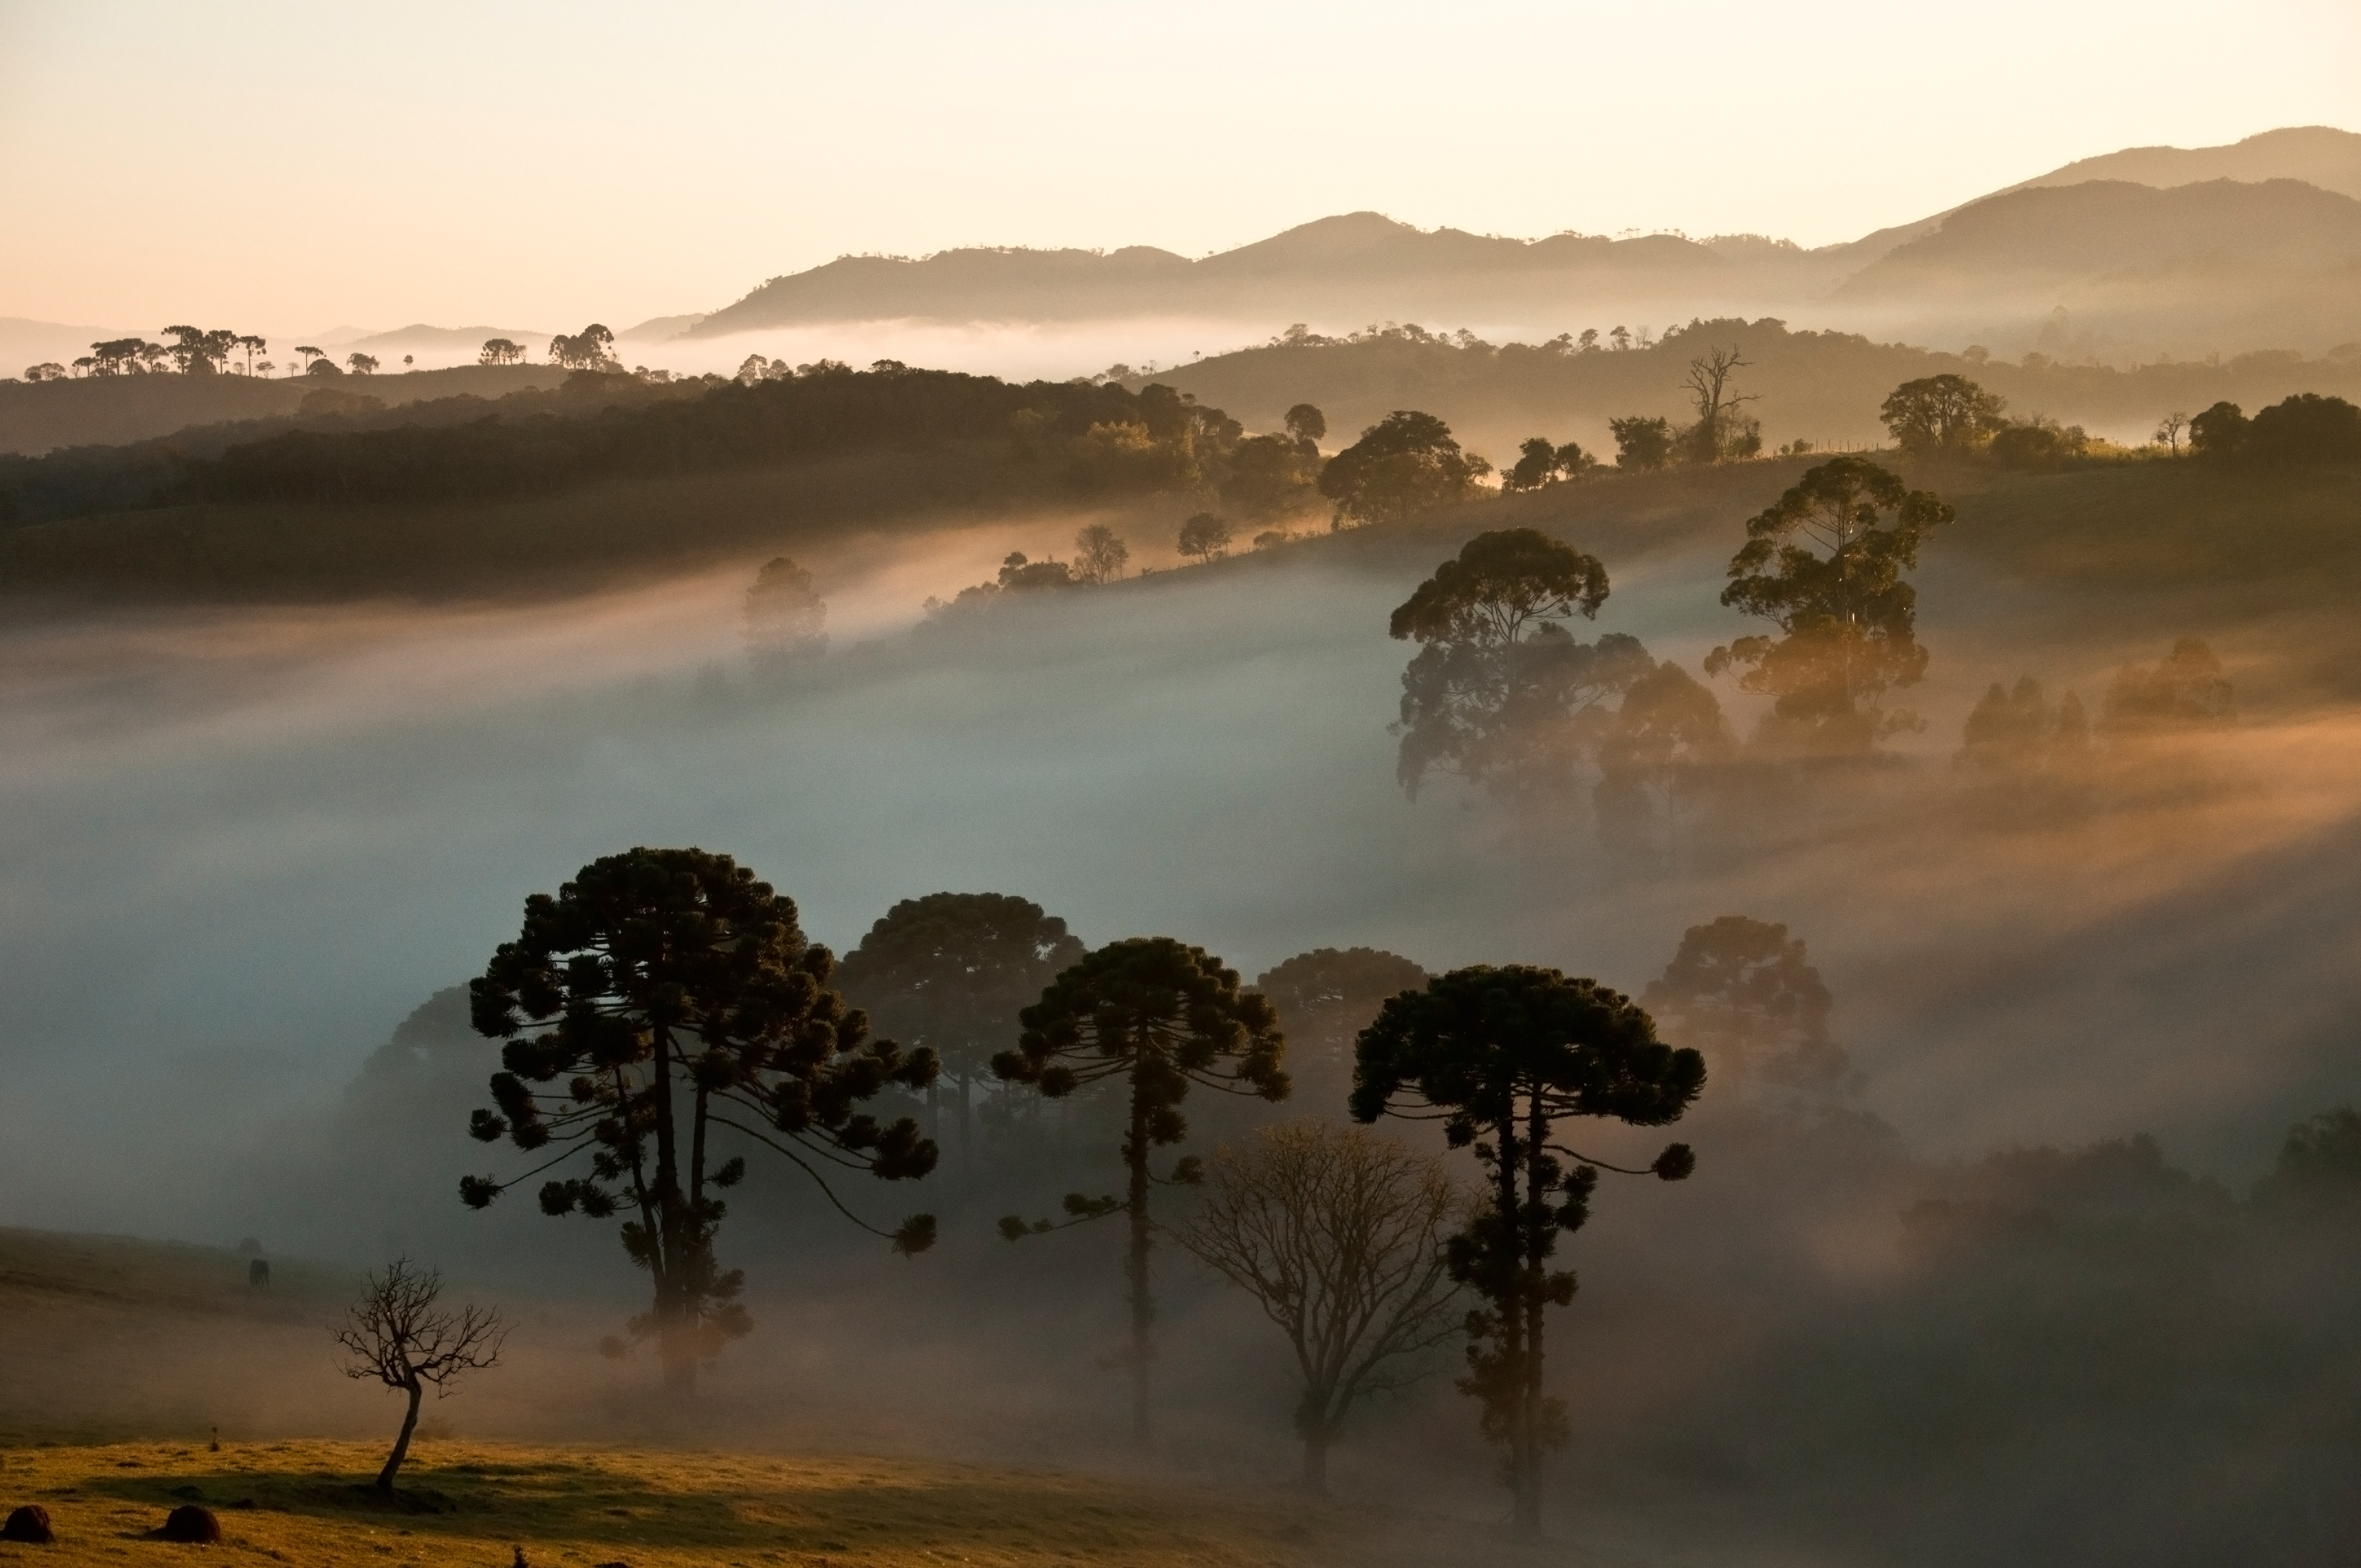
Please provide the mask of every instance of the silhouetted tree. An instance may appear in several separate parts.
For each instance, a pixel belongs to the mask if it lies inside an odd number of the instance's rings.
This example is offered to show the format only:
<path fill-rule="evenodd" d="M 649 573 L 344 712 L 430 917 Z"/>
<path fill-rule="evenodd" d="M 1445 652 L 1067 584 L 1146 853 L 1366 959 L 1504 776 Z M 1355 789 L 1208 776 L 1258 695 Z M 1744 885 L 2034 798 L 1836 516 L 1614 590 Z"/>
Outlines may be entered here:
<path fill-rule="evenodd" d="M 1239 440 L 1228 454 L 1228 474 L 1219 490 L 1224 506 L 1251 519 L 1279 519 L 1304 510 L 1313 502 L 1322 461 L 1315 441 L 1291 434 L 1256 435 Z"/>
<path fill-rule="evenodd" d="M 621 1227 L 626 1253 L 653 1278 L 653 1310 L 631 1322 L 632 1337 L 656 1337 L 668 1388 L 693 1389 L 697 1364 L 752 1326 L 738 1298 L 743 1271 L 718 1269 L 712 1239 L 727 1210 L 714 1194 L 743 1179 L 743 1156 L 716 1161 L 712 1129 L 725 1127 L 796 1164 L 847 1218 L 821 1168 L 858 1170 L 889 1180 L 925 1177 L 938 1155 L 910 1117 L 884 1125 L 858 1108 L 890 1084 L 922 1091 L 938 1072 L 934 1053 L 869 1037 L 867 1020 L 829 986 L 834 962 L 827 948 L 805 941 L 794 904 L 723 854 L 639 848 L 591 862 L 557 892 L 529 898 L 519 939 L 502 945 L 469 991 L 475 1029 L 507 1042 L 489 1089 L 498 1110 L 473 1113 L 469 1133 L 549 1157 L 513 1179 L 464 1177 L 460 1196 L 477 1209 L 537 1172 L 587 1155 L 590 1175 L 544 1183 L 540 1206 L 549 1215 L 634 1213 Z M 923 1250 L 934 1241 L 934 1217 L 919 1214 L 886 1234 L 904 1254 Z"/>
<path fill-rule="evenodd" d="M 1352 1114 L 1366 1124 L 1388 1113 L 1442 1121 L 1450 1147 L 1474 1149 L 1489 1190 L 1485 1210 L 1449 1245 L 1450 1277 L 1478 1292 L 1486 1305 L 1466 1317 L 1469 1370 L 1459 1387 L 1482 1401 L 1485 1436 L 1504 1450 L 1519 1531 L 1537 1535 L 1541 1522 L 1542 1453 L 1565 1442 L 1565 1404 L 1543 1392 L 1545 1308 L 1572 1301 L 1576 1276 L 1548 1267 L 1559 1236 L 1583 1225 L 1600 1169 L 1622 1170 L 1558 1143 L 1560 1122 L 1591 1115 L 1651 1127 L 1676 1121 L 1703 1088 L 1706 1068 L 1697 1051 L 1661 1044 L 1648 1014 L 1619 992 L 1549 968 L 1475 966 L 1438 976 L 1421 992 L 1395 997 L 1360 1037 Z M 1687 1145 L 1669 1145 L 1646 1171 L 1669 1181 L 1686 1178 L 1696 1163 Z"/>
<path fill-rule="evenodd" d="M 407 1396 L 405 1415 L 392 1449 L 374 1485 L 380 1494 L 390 1495 L 413 1436 L 424 1387 L 432 1385 L 441 1398 L 463 1375 L 497 1366 L 509 1327 L 498 1311 L 468 1304 L 455 1310 L 439 1305 L 443 1284 L 439 1270 L 415 1268 L 405 1256 L 368 1276 L 361 1298 L 348 1310 L 347 1322 L 334 1332 L 343 1354 L 340 1369 L 349 1379 L 375 1379 Z"/>
<path fill-rule="evenodd" d="M 1174 1234 L 1199 1260 L 1249 1293 L 1288 1338 L 1301 1385 L 1293 1422 L 1303 1445 L 1303 1483 L 1312 1491 L 1325 1491 L 1327 1454 L 1351 1406 L 1369 1395 L 1401 1387 L 1420 1375 L 1417 1356 L 1457 1332 L 1444 1239 L 1466 1203 L 1438 1160 L 1359 1128 L 1305 1118 L 1259 1129 L 1240 1147 L 1220 1147 L 1208 1164 L 1203 1203 Z"/>
<path fill-rule="evenodd" d="M 1401 992 L 1422 988 L 1430 977 L 1421 965 L 1397 953 L 1364 947 L 1341 949 L 1323 948 L 1293 956 L 1257 977 L 1254 987 L 1270 1000 L 1289 1044 L 1290 1074 L 1296 1089 L 1290 1099 L 1323 1112 L 1342 1102 L 1351 1088 L 1354 1040 L 1387 999 Z"/>
<path fill-rule="evenodd" d="M 2361 1210 L 2361 1113 L 2345 1104 L 2313 1116 L 2290 1129 L 2274 1166 L 2257 1189 L 2257 1201 L 2268 1209 L 2301 1213 L 2353 1213 Z"/>
<path fill-rule="evenodd" d="M 970 1145 L 973 1089 L 987 1078 L 993 1057 L 1018 1036 L 1020 1010 L 1038 999 L 1054 977 L 1083 958 L 1084 945 L 1037 904 L 1009 894 L 943 893 L 897 903 L 842 960 L 836 977 L 843 991 L 894 1038 L 933 1049 L 956 1091 L 961 1144 Z"/>
<path fill-rule="evenodd" d="M 1318 442 L 1324 438 L 1328 426 L 1322 411 L 1310 403 L 1299 403 L 1290 408 L 1283 417 L 1283 427 L 1290 437 L 1300 443 L 1312 443 L 1316 456 Z"/>
<path fill-rule="evenodd" d="M 1129 558 L 1128 544 L 1106 523 L 1091 523 L 1083 527 L 1075 536 L 1074 544 L 1077 554 L 1072 572 L 1077 580 L 1086 584 L 1100 585 L 1121 578 Z"/>
<path fill-rule="evenodd" d="M 24 374 L 24 379 L 31 383 L 41 383 L 64 378 L 67 373 L 64 366 L 53 361 L 48 361 L 27 367 Z"/>
<path fill-rule="evenodd" d="M 2260 411 L 2248 424 L 2243 455 L 2255 463 L 2281 466 L 2361 461 L 2361 408 L 2339 397 L 2301 392 Z"/>
<path fill-rule="evenodd" d="M 219 373 L 238 344 L 238 334 L 229 329 L 200 329 L 185 324 L 165 327 L 165 334 L 176 341 L 163 351 L 174 360 L 177 368 L 184 375 L 204 375 Z"/>
<path fill-rule="evenodd" d="M 324 351 L 317 346 L 306 345 L 297 345 L 295 351 L 302 358 L 304 369 L 308 371 L 312 362 L 324 356 Z"/>
<path fill-rule="evenodd" d="M 1846 1054 L 1828 1035 L 1828 1021 L 1833 1000 L 1800 938 L 1790 938 L 1786 926 L 1727 915 L 1705 925 L 1690 927 L 1661 977 L 1650 983 L 1642 999 L 1664 1037 L 1698 1049 L 1715 1082 L 1726 1091 L 1745 1098 L 1822 1099 L 1842 1088 L 1850 1067 Z"/>
<path fill-rule="evenodd" d="M 1360 439 L 1331 458 L 1321 470 L 1318 491 L 1334 503 L 1336 524 L 1393 521 L 1473 496 L 1491 466 L 1479 457 L 1463 452 L 1444 420 L 1417 411 L 1396 411 L 1364 431 Z"/>
<path fill-rule="evenodd" d="M 333 358 L 324 356 L 312 361 L 306 367 L 304 373 L 308 376 L 325 378 L 341 377 L 346 373 Z"/>
<path fill-rule="evenodd" d="M 1128 1218 L 1126 1277 L 1132 1332 L 1126 1361 L 1132 1374 L 1135 1435 L 1144 1443 L 1150 1433 L 1149 1375 L 1154 1303 L 1150 1289 L 1150 1151 L 1185 1138 L 1188 1125 L 1180 1110 L 1192 1084 L 1275 1102 L 1286 1098 L 1290 1085 L 1281 1065 L 1284 1043 L 1268 1000 L 1239 987 L 1237 974 L 1203 950 L 1166 938 L 1124 939 L 1095 950 L 1059 975 L 1037 1003 L 1019 1014 L 1024 1029 L 1016 1049 L 995 1054 L 991 1066 L 997 1076 L 1058 1100 L 1097 1082 L 1120 1080 L 1128 1092 L 1127 1119 L 1121 1153 L 1129 1177 L 1125 1199 L 1069 1194 L 1064 1203 L 1071 1225 L 1120 1212 Z M 1061 1227 L 1011 1216 L 1001 1221 L 1002 1233 L 1012 1240 Z M 1193 1185 L 1199 1162 L 1191 1157 L 1176 1168 L 1171 1180 Z"/>
<path fill-rule="evenodd" d="M 2235 457 L 2242 453 L 2250 425 L 2238 404 L 2220 400 L 2191 418 L 2189 430 L 2191 453 L 2195 456 L 2218 460 Z"/>
<path fill-rule="evenodd" d="M 1429 773 L 1450 773 L 1509 797 L 1564 788 L 1597 736 L 1604 701 L 1653 667 L 1636 639 L 1612 632 L 1593 644 L 1580 643 L 1562 624 L 1576 615 L 1591 619 L 1609 595 L 1607 572 L 1598 560 L 1534 529 L 1490 531 L 1470 541 L 1391 614 L 1389 635 L 1422 644 L 1402 676 L 1398 778 L 1413 799 Z"/>
<path fill-rule="evenodd" d="M 267 339 L 258 335 L 247 334 L 236 337 L 235 341 L 236 347 L 244 352 L 247 374 L 253 375 L 256 369 L 255 356 L 267 350 Z"/>
<path fill-rule="evenodd" d="M 1952 765 L 1970 785 L 1971 815 L 1987 826 L 2041 826 L 2078 814 L 2088 807 L 2092 729 L 2081 700 L 2071 691 L 2051 704 L 2039 680 L 2026 674 L 2010 688 L 1993 682 L 1964 720 L 1961 745 Z"/>
<path fill-rule="evenodd" d="M 1677 664 L 1667 660 L 1629 683 L 1613 720 L 1598 744 L 1598 781 L 1594 795 L 1601 835 L 1628 844 L 1661 815 L 1667 853 L 1677 852 L 1682 815 L 1732 757 L 1736 747 L 1717 696 Z"/>
<path fill-rule="evenodd" d="M 549 358 L 553 365 L 568 369 L 600 369 L 616 364 L 611 349 L 612 332 L 602 324 L 594 323 L 574 334 L 559 334 L 554 337 L 549 347 Z"/>
<path fill-rule="evenodd" d="M 1766 732 L 1823 754 L 1864 753 L 1886 735 L 1920 726 L 1916 714 L 1880 707 L 1883 692 L 1917 682 L 1928 655 L 1915 641 L 1916 590 L 1902 576 L 1914 566 L 1926 534 L 1953 518 L 1952 509 L 1931 492 L 1909 489 L 1899 477 L 1862 457 L 1845 454 L 1814 468 L 1747 524 L 1749 542 L 1732 559 L 1721 603 L 1777 624 L 1784 637 L 1745 637 L 1713 651 L 1705 662 L 1708 675 L 1739 669 L 1741 688 L 1775 698 Z"/>
<path fill-rule="evenodd" d="M 355 376 L 368 376 L 375 373 L 380 366 L 377 357 L 356 350 L 346 356 L 346 366 Z"/>
<path fill-rule="evenodd" d="M 496 337 L 486 341 L 479 350 L 478 362 L 483 365 L 493 366 L 517 363 L 522 359 L 526 351 L 523 346 L 505 338 Z"/>
<path fill-rule="evenodd" d="M 1732 393 L 1728 383 L 1738 369 L 1751 367 L 1735 345 L 1727 349 L 1712 346 L 1706 355 L 1691 360 L 1683 386 L 1690 396 L 1698 418 L 1681 441 L 1688 462 L 1708 464 L 1755 456 L 1761 449 L 1760 423 L 1741 411 L 1742 404 L 1760 400 L 1756 395 Z"/>
<path fill-rule="evenodd" d="M 1609 430 L 1618 446 L 1616 467 L 1625 471 L 1644 472 L 1663 469 L 1670 464 L 1675 449 L 1675 435 L 1669 421 L 1662 417 L 1633 416 L 1609 420 Z"/>
<path fill-rule="evenodd" d="M 2158 665 L 2128 665 L 2119 671 L 2107 692 L 2103 708 L 2102 731 L 2115 739 L 2223 728 L 2235 721 L 2234 687 L 2224 676 L 2221 662 L 2202 639 L 2182 637 Z"/>
<path fill-rule="evenodd" d="M 1898 445 L 1905 451 L 1967 453 L 1982 447 L 2004 424 L 2004 400 L 1962 376 L 1947 373 L 1904 382 L 1883 400 L 1879 415 Z"/>
<path fill-rule="evenodd" d="M 826 600 L 818 593 L 812 575 L 791 559 L 781 555 L 764 564 L 748 589 L 744 603 L 745 633 L 751 657 L 759 669 L 778 669 L 797 659 L 818 654 L 826 648 Z"/>
<path fill-rule="evenodd" d="M 1181 555 L 1197 557 L 1202 563 L 1224 556 L 1233 534 L 1229 524 L 1216 514 L 1201 512 L 1189 517 L 1182 524 L 1178 536 L 1177 548 Z"/>
<path fill-rule="evenodd" d="M 151 359 L 147 351 L 152 349 L 158 356 L 167 352 L 159 345 L 148 345 L 136 336 L 93 343 L 90 374 L 105 377 L 147 373 L 153 364 L 160 364 L 160 358 Z"/>
<path fill-rule="evenodd" d="M 2180 456 L 2183 438 L 2190 427 L 2190 417 L 2185 411 L 2176 411 L 2166 415 L 2160 422 L 2152 438 L 2155 443 L 2166 445 L 2170 455 Z"/>
<path fill-rule="evenodd" d="M 2003 422 L 1992 434 L 1987 446 L 1992 459 L 2004 467 L 2052 472 L 2067 461 L 2085 455 L 2091 444 L 2088 434 L 2080 425 L 2063 425 L 2046 415 L 2037 413 L 2025 420 Z"/>
<path fill-rule="evenodd" d="M 1537 490 L 1552 483 L 1576 478 L 1597 466 L 1596 461 L 1575 443 L 1554 445 L 1547 438 L 1535 436 L 1521 444 L 1519 461 L 1502 475 L 1502 491 L 1511 493 Z"/>

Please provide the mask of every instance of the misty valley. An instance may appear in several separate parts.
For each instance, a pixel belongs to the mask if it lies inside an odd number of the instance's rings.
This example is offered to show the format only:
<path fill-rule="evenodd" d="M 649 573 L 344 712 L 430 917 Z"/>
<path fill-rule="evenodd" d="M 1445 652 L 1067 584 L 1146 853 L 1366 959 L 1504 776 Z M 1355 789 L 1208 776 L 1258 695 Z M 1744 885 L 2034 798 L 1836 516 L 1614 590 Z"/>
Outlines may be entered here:
<path fill-rule="evenodd" d="M 206 1546 L 292 1561 L 639 1567 L 730 1563 L 2178 1565 L 2352 1562 L 2361 1456 L 2361 783 L 2359 137 L 2312 126 L 2216 148 L 2131 148 L 1840 247 L 1665 235 L 1516 241 L 1342 216 L 1197 259 L 1145 247 L 843 258 L 645 328 L 313 339 L 192 325 L 104 338 L 0 384 L 0 844 L 8 1115 L 0 1253 L 0 1560 L 104 1562 Z M 1246 345 L 1168 365 L 1034 376 L 989 334 L 1225 322 Z M 881 356 L 955 327 L 990 367 Z"/>

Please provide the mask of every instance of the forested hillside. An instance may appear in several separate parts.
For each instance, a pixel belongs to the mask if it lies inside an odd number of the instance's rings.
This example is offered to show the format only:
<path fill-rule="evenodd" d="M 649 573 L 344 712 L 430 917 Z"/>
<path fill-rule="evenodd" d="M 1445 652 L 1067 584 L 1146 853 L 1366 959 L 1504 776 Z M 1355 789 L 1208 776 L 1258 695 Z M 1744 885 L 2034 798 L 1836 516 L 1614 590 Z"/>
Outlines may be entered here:
<path fill-rule="evenodd" d="M 1886 394 L 1905 380 L 1946 373 L 1965 375 L 2005 399 L 2012 414 L 2043 414 L 2131 444 L 2142 443 L 2169 411 L 2193 412 L 2224 399 L 2253 408 L 2299 391 L 2361 393 L 2361 343 L 2314 359 L 2289 352 L 2250 352 L 2224 360 L 2165 361 L 2128 369 L 2068 360 L 2063 330 L 2057 356 L 2036 352 L 2014 363 L 1988 356 L 1945 354 L 1845 333 L 1799 331 L 1770 319 L 1696 321 L 1618 353 L 1608 320 L 1591 323 L 1598 335 L 1588 348 L 1573 335 L 1543 344 L 1495 343 L 1413 326 L 1381 328 L 1336 339 L 1304 334 L 1160 372 L 1156 377 L 1259 428 L 1271 428 L 1289 406 L 1306 400 L 1321 407 L 1339 433 L 1359 430 L 1396 408 L 1425 409 L 1445 418 L 1469 446 L 1502 462 L 1521 440 L 1538 433 L 1611 453 L 1607 421 L 1633 413 L 1685 420 L 1693 414 L 1684 387 L 1689 361 L 1717 347 L 1737 347 L 1745 361 L 1731 389 L 1757 399 L 1747 411 L 1762 421 L 1764 444 L 1876 444 L 1887 438 L 1877 413 Z"/>

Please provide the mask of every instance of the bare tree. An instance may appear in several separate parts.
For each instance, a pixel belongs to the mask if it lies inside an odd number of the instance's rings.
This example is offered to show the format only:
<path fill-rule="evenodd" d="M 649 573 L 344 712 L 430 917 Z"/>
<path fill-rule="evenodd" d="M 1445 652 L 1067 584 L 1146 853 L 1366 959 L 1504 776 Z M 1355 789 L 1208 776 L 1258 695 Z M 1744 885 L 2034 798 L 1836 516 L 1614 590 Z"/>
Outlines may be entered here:
<path fill-rule="evenodd" d="M 2183 437 L 2189 427 L 2190 416 L 2184 411 L 2176 411 L 2167 415 L 2160 422 L 2152 438 L 2156 442 L 2166 445 L 2171 455 L 2177 457 L 2180 453 Z"/>
<path fill-rule="evenodd" d="M 461 1375 L 498 1365 L 509 1326 L 497 1310 L 469 1304 L 454 1310 L 437 1306 L 443 1287 L 439 1270 L 416 1268 L 405 1256 L 368 1276 L 362 1297 L 349 1309 L 347 1324 L 335 1331 L 344 1354 L 338 1369 L 355 1380 L 373 1377 L 407 1395 L 407 1409 L 398 1438 L 375 1486 L 380 1493 L 390 1494 L 412 1438 L 424 1386 L 433 1383 L 440 1398 Z"/>
<path fill-rule="evenodd" d="M 1691 431 L 1693 462 L 1712 463 L 1738 454 L 1731 449 L 1744 443 L 1737 411 L 1742 404 L 1760 400 L 1752 394 L 1736 395 L 1728 391 L 1728 382 L 1736 370 L 1752 367 L 1741 357 L 1738 346 L 1727 348 L 1712 347 L 1706 356 L 1691 360 L 1684 385 L 1697 412 L 1697 422 Z"/>
<path fill-rule="evenodd" d="M 1294 1422 L 1303 1442 L 1303 1482 L 1312 1490 L 1325 1490 L 1326 1454 L 1350 1406 L 1367 1395 L 1400 1387 L 1422 1373 L 1416 1354 L 1456 1332 L 1444 1242 L 1466 1204 L 1439 1162 L 1363 1128 L 1305 1118 L 1259 1129 L 1246 1147 L 1217 1150 L 1207 1171 L 1205 1203 L 1174 1234 L 1200 1260 L 1250 1293 L 1290 1340 L 1303 1384 Z"/>
<path fill-rule="evenodd" d="M 1094 521 L 1082 529 L 1075 537 L 1076 558 L 1073 574 L 1079 581 L 1091 584 L 1102 584 L 1119 578 L 1123 574 L 1129 558 L 1127 544 L 1109 525 Z"/>

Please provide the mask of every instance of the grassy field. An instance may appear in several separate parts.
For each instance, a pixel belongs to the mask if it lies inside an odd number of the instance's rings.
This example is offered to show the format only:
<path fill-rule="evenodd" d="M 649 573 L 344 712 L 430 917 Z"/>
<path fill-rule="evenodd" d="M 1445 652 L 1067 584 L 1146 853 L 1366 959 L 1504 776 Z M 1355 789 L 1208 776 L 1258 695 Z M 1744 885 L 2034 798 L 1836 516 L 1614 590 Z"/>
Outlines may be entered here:
<path fill-rule="evenodd" d="M 518 1548 L 533 1565 L 629 1563 L 633 1568 L 777 1564 L 872 1568 L 945 1564 L 1293 1565 L 1366 1561 L 1367 1522 L 1333 1507 L 1310 1507 L 1279 1492 L 1248 1498 L 1130 1482 L 900 1460 L 448 1442 L 421 1444 L 393 1501 L 381 1500 L 368 1484 L 384 1451 L 353 1442 L 288 1442 L 227 1445 L 138 1443 L 0 1450 L 0 1502 L 45 1506 L 59 1539 L 51 1547 L 0 1544 L 0 1562 L 93 1563 L 185 1558 L 192 1550 L 149 1538 L 172 1507 L 193 1500 L 215 1511 L 224 1527 L 223 1555 L 294 1563 L 508 1565 Z"/>

